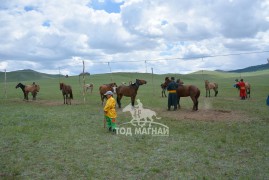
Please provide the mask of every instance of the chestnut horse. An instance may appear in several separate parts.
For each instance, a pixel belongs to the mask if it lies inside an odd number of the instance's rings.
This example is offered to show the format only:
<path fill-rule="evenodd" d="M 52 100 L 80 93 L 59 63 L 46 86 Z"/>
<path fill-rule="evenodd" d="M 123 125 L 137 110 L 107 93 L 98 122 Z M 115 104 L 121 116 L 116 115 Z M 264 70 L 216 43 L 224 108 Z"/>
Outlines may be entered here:
<path fill-rule="evenodd" d="M 215 98 L 217 96 L 218 92 L 218 84 L 214 82 L 211 83 L 207 80 L 205 80 L 205 84 L 206 94 L 206 98 L 208 95 L 208 93 L 210 98 L 210 89 L 213 89 L 215 93 Z"/>
<path fill-rule="evenodd" d="M 38 93 L 40 89 L 39 85 L 34 84 L 30 85 L 23 85 L 22 83 L 18 83 L 15 88 L 18 89 L 16 88 L 21 88 L 24 94 L 24 100 L 28 100 L 28 95 L 30 91 L 33 97 L 33 100 L 36 100 L 37 91 Z"/>
<path fill-rule="evenodd" d="M 99 88 L 100 95 L 102 103 L 103 106 L 104 100 L 106 97 L 104 94 L 108 91 L 112 91 L 115 95 L 116 91 L 117 85 L 114 81 L 114 83 L 106 84 L 101 85 Z"/>
<path fill-rule="evenodd" d="M 193 102 L 193 110 L 196 111 L 198 110 L 198 99 L 200 95 L 200 91 L 199 88 L 194 85 L 183 85 L 183 82 L 179 80 L 177 80 L 178 85 L 179 83 L 177 90 L 178 103 L 178 107 L 180 107 L 180 97 L 186 97 L 190 96 Z M 165 83 L 168 85 L 171 81 L 167 76 L 165 79 Z"/>
<path fill-rule="evenodd" d="M 123 96 L 130 97 L 131 97 L 131 102 L 133 107 L 134 105 L 135 97 L 136 97 L 138 89 L 139 89 L 139 86 L 147 83 L 147 81 L 138 79 L 136 79 L 136 82 L 127 86 L 123 85 L 121 85 L 116 89 L 117 97 L 117 103 L 120 109 L 121 107 L 121 100 Z"/>
<path fill-rule="evenodd" d="M 68 104 L 68 101 L 67 101 L 69 98 L 69 103 L 71 106 L 71 99 L 73 99 L 72 89 L 70 85 L 67 85 L 63 83 L 60 83 L 60 90 L 62 90 L 62 94 L 64 99 L 64 104 Z"/>

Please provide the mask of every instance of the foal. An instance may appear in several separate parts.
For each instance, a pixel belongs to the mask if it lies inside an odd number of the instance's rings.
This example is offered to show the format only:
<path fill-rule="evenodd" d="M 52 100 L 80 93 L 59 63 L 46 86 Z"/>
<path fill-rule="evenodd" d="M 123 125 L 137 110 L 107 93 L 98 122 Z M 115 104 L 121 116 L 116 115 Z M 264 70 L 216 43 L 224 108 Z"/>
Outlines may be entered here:
<path fill-rule="evenodd" d="M 208 93 L 210 98 L 210 89 L 213 89 L 215 93 L 215 98 L 217 96 L 218 92 L 218 84 L 214 82 L 211 83 L 207 80 L 205 80 L 205 83 L 206 95 L 207 98 Z"/>

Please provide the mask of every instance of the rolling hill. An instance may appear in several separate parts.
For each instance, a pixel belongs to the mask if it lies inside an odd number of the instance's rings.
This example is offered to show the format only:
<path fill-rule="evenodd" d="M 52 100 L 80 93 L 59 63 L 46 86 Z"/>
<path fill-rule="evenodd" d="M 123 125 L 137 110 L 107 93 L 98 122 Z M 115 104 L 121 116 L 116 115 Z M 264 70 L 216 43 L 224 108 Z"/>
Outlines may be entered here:
<path fill-rule="evenodd" d="M 257 75 L 268 74 L 269 74 L 269 62 L 268 64 L 264 64 L 255 66 L 248 67 L 243 69 L 240 69 L 228 71 L 217 70 L 215 71 L 199 71 L 185 75 L 183 76 L 187 77 L 190 76 L 190 78 L 193 76 L 201 76 L 201 73 L 205 79 L 207 76 L 211 76 L 213 74 L 219 76 L 223 76 L 223 75 L 227 76 L 228 74 L 231 76 L 236 76 L 237 73 L 256 73 Z M 57 74 L 52 75 L 52 74 L 41 73 L 30 69 L 24 69 L 26 70 L 21 70 L 9 72 L 7 72 L 7 81 L 10 82 L 29 81 L 33 81 L 43 79 L 55 79 L 59 78 L 59 75 Z M 0 79 L 4 80 L 5 73 L 4 72 L 0 72 Z M 115 74 L 123 74 L 119 72 L 120 73 L 112 73 Z M 61 77 L 65 77 L 62 74 Z M 134 74 L 136 74 L 137 73 L 132 73 Z M 132 74 L 131 73 L 127 73 L 130 74 Z M 126 75 L 129 76 L 131 75 Z"/>
<path fill-rule="evenodd" d="M 15 81 L 19 82 L 20 81 L 34 80 L 45 79 L 52 79 L 57 78 L 60 76 L 58 75 L 54 75 L 43 73 L 38 72 L 30 69 L 24 69 L 26 70 L 21 70 L 9 72 L 6 73 L 7 81 L 11 82 Z M 4 79 L 5 74 L 4 72 L 0 72 L 0 79 Z"/>

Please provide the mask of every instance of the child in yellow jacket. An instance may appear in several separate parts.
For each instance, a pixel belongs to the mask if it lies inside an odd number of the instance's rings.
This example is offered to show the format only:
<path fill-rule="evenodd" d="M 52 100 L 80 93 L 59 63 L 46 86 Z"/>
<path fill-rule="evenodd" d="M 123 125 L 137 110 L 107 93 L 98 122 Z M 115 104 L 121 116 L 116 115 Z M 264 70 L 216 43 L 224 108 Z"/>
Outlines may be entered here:
<path fill-rule="evenodd" d="M 113 93 L 112 91 L 108 91 L 103 95 L 106 95 L 107 99 L 106 104 L 104 107 L 104 111 L 107 127 L 109 130 L 110 131 L 116 132 L 116 119 L 117 115 L 116 110 L 116 102 L 114 98 L 113 97 Z"/>

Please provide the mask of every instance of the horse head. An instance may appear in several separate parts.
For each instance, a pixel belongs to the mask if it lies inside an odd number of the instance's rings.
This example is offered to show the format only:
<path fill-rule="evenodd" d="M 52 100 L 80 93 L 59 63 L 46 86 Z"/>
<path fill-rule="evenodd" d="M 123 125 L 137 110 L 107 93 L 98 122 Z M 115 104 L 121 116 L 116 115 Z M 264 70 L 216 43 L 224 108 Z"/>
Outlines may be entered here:
<path fill-rule="evenodd" d="M 168 76 L 167 78 L 166 76 L 164 84 L 167 86 L 171 81 Z"/>
<path fill-rule="evenodd" d="M 16 88 L 16 89 L 20 87 L 20 88 L 24 88 L 25 87 L 22 83 L 18 83 L 15 88 Z"/>
<path fill-rule="evenodd" d="M 136 84 L 138 85 L 142 85 L 147 83 L 147 81 L 145 80 L 136 79 Z"/>

